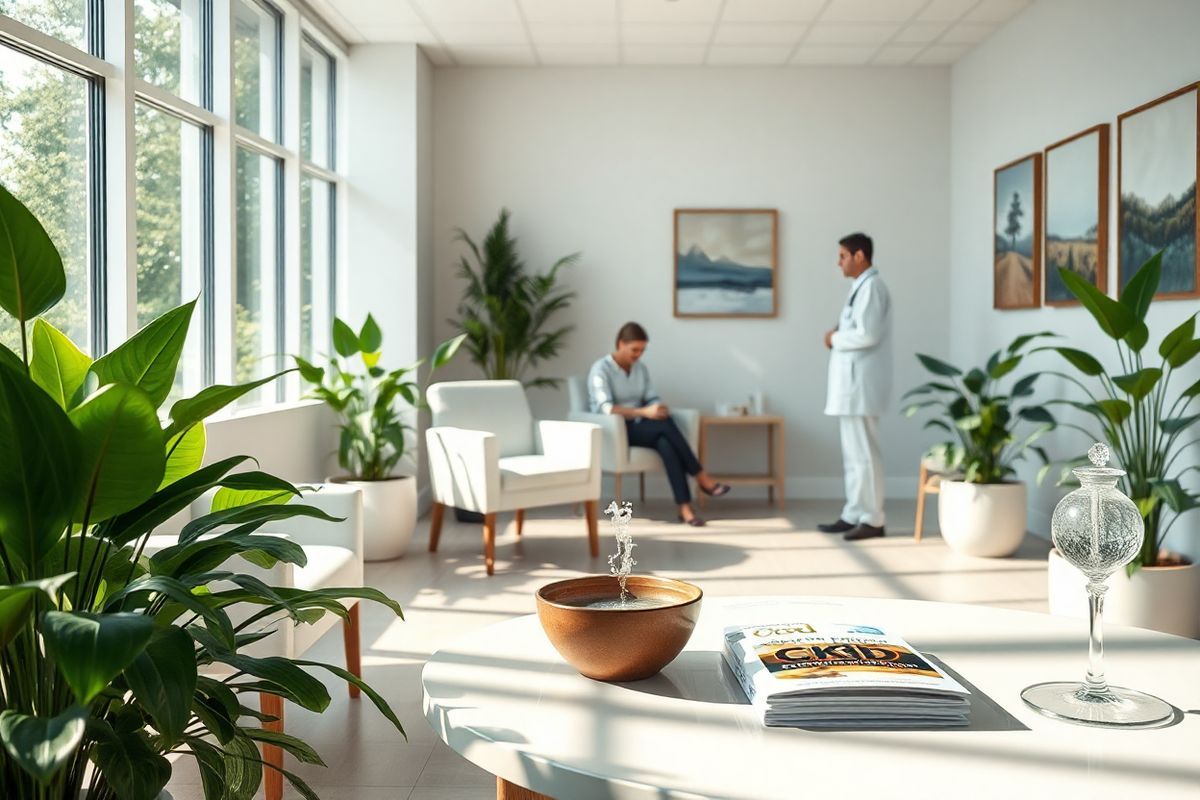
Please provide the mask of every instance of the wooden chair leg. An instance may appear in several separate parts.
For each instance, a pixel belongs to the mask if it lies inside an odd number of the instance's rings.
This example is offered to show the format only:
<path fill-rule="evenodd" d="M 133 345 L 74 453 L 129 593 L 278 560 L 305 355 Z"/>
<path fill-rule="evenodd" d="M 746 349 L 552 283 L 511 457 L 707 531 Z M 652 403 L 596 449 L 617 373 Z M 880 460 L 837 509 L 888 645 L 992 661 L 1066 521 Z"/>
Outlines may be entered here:
<path fill-rule="evenodd" d="M 283 792 L 283 776 L 280 770 L 283 765 L 283 752 L 280 747 L 263 743 L 261 747 L 262 757 L 264 762 L 263 783 L 266 800 L 281 800 Z M 283 700 L 278 696 L 265 693 L 260 693 L 260 706 L 263 714 L 277 718 L 275 722 L 263 722 L 263 728 L 267 730 L 283 732 Z"/>
<path fill-rule="evenodd" d="M 496 513 L 490 513 L 485 515 L 483 530 L 484 554 L 485 560 L 486 572 L 489 576 L 494 574 L 495 552 L 496 520 Z"/>
<path fill-rule="evenodd" d="M 348 609 L 348 619 L 343 621 L 343 630 L 346 665 L 347 671 L 361 679 L 362 675 L 361 664 L 360 603 L 356 603 Z M 353 699 L 360 697 L 360 688 L 352 683 L 348 683 L 349 696 Z"/>
<path fill-rule="evenodd" d="M 919 482 L 917 500 L 914 539 L 918 544 L 921 539 L 923 525 L 924 511 L 928 473 L 926 466 L 922 463 L 919 470 Z"/>
<path fill-rule="evenodd" d="M 516 534 L 518 537 L 522 536 L 525 513 L 524 509 L 517 509 L 515 518 L 516 530 Z"/>
<path fill-rule="evenodd" d="M 645 492 L 645 473 L 639 473 L 639 492 L 640 502 L 644 504 L 646 499 Z"/>
<path fill-rule="evenodd" d="M 548 796 L 541 794 L 509 782 L 501 778 L 497 777 L 496 800 L 554 800 Z"/>
<path fill-rule="evenodd" d="M 585 512 L 588 530 L 590 556 L 594 558 L 599 557 L 598 516 L 598 500 L 589 500 L 585 502 Z"/>
<path fill-rule="evenodd" d="M 444 504 L 435 502 L 432 507 L 431 513 L 429 551 L 432 553 L 437 551 L 444 516 L 445 508 Z"/>

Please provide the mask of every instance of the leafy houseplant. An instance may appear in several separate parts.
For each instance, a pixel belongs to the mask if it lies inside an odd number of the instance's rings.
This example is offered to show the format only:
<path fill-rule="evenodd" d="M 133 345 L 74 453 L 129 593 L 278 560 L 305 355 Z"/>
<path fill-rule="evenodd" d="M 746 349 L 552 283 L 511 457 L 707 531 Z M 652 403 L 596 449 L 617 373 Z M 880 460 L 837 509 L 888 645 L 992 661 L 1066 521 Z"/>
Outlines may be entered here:
<path fill-rule="evenodd" d="M 388 371 L 379 365 L 383 335 L 374 317 L 369 314 L 357 335 L 341 318 L 335 318 L 331 334 L 335 352 L 322 367 L 295 356 L 301 376 L 311 387 L 306 396 L 321 400 L 337 414 L 339 434 L 338 463 L 347 474 L 334 480 L 353 483 L 363 490 L 367 560 L 379 560 L 401 556 L 411 538 L 416 519 L 416 482 L 409 476 L 393 476 L 394 469 L 408 454 L 408 438 L 414 429 L 404 418 L 400 400 L 410 408 L 420 405 L 420 386 L 413 378 L 422 362 Z M 431 369 L 440 368 L 454 356 L 466 335 L 460 335 L 439 345 L 430 360 Z"/>
<path fill-rule="evenodd" d="M 380 601 L 399 614 L 400 606 L 376 590 L 362 587 L 311 591 L 266 586 L 260 579 L 231 570 L 228 562 L 235 554 L 266 568 L 280 561 L 304 565 L 303 548 L 285 538 L 258 532 L 263 523 L 302 516 L 333 519 L 309 506 L 286 503 L 300 493 L 288 482 L 259 471 L 232 472 L 250 459 L 239 455 L 203 467 L 204 418 L 277 375 L 244 385 L 215 385 L 172 405 L 164 422 L 158 415 L 174 381 L 195 301 L 160 316 L 120 346 L 94 361 L 39 315 L 55 306 L 67 287 L 62 260 L 40 222 L 0 185 L 0 305 L 20 327 L 20 353 L 0 347 L 0 652 L 0 795 L 21 800 L 76 799 L 86 787 L 89 800 L 153 800 L 172 774 L 168 753 L 197 759 L 206 798 L 251 798 L 264 778 L 258 744 L 277 745 L 306 763 L 322 763 L 314 750 L 296 737 L 258 727 L 258 720 L 271 721 L 244 705 L 243 695 L 273 694 L 319 713 L 330 701 L 327 689 L 302 666 L 323 667 L 363 690 L 399 730 L 398 719 L 377 693 L 348 671 L 316 662 L 248 656 L 240 650 L 273 634 L 279 614 L 309 622 L 327 613 L 346 614 L 339 597 Z M 213 489 L 212 512 L 192 518 L 174 544 L 148 557 L 144 550 L 154 529 Z M 283 773 L 307 797 L 315 796 L 300 778 Z M 219 679 L 201 668 L 218 665 L 231 675 Z"/>
<path fill-rule="evenodd" d="M 1039 373 L 1031 373 L 1015 381 L 1006 392 L 1000 382 L 1018 368 L 1026 356 L 1022 351 L 1029 342 L 1048 333 L 1019 336 L 1004 350 L 993 352 L 985 366 L 965 371 L 931 356 L 918 354 L 917 359 L 939 379 L 921 385 L 904 395 L 915 399 L 903 411 L 909 417 L 925 409 L 936 409 L 936 415 L 925 423 L 925 427 L 941 429 L 954 437 L 932 449 L 952 475 L 943 478 L 940 489 L 939 524 L 946 543 L 959 552 L 974 556 L 1010 556 L 1024 539 L 1026 516 L 1025 484 L 1011 480 L 1015 473 L 1014 464 L 1032 451 L 1045 462 L 1049 457 L 1035 442 L 1056 424 L 1052 415 L 1039 405 L 1021 404 L 1031 395 Z M 1031 429 L 1018 437 L 1018 424 Z"/>
<path fill-rule="evenodd" d="M 1180 479 L 1200 466 L 1182 466 L 1179 462 L 1200 440 L 1183 441 L 1182 437 L 1200 421 L 1200 414 L 1189 413 L 1200 391 L 1200 380 L 1172 393 L 1171 378 L 1200 353 L 1200 338 L 1196 338 L 1196 313 L 1191 314 L 1161 340 L 1155 355 L 1146 351 L 1150 333 L 1144 320 L 1160 282 L 1162 252 L 1143 263 L 1115 301 L 1072 271 L 1058 270 L 1063 282 L 1090 313 L 1106 336 L 1114 341 L 1122 374 L 1110 376 L 1100 361 L 1085 351 L 1063 347 L 1041 348 L 1056 352 L 1092 385 L 1068 374 L 1056 373 L 1079 389 L 1086 400 L 1051 400 L 1083 411 L 1098 426 L 1094 431 L 1078 425 L 1066 425 L 1087 435 L 1089 442 L 1106 441 L 1116 455 L 1116 461 L 1126 472 L 1122 487 L 1138 506 L 1145 522 L 1146 534 L 1142 550 L 1129 567 L 1130 574 L 1139 567 L 1159 565 L 1163 542 L 1172 525 L 1183 514 L 1200 505 L 1200 496 L 1183 489 Z M 1165 509 L 1176 514 L 1169 523 L 1164 523 Z"/>
<path fill-rule="evenodd" d="M 525 379 L 526 373 L 558 354 L 573 325 L 551 327 L 552 316 L 569 305 L 574 293 L 558 286 L 559 269 L 578 262 L 578 253 L 561 258 L 544 274 L 529 274 L 517 251 L 517 241 L 509 232 L 509 210 L 504 208 L 479 247 L 463 229 L 457 229 L 455 239 L 465 243 L 474 259 L 474 265 L 465 256 L 460 259 L 457 275 L 467 282 L 452 325 L 466 332 L 466 346 L 474 363 L 492 380 L 519 379 L 529 386 L 556 386 L 559 379 L 540 377 Z"/>

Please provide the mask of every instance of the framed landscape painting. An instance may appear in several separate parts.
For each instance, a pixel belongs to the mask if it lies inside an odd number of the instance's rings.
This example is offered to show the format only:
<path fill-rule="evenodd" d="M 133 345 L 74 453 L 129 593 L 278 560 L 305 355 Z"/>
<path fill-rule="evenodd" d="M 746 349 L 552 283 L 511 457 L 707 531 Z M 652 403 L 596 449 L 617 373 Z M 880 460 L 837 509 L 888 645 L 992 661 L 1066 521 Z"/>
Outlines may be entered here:
<path fill-rule="evenodd" d="M 1196 191 L 1198 172 L 1198 104 L 1200 100 L 1200 84 L 1193 84 L 1118 116 L 1118 285 L 1122 290 L 1142 264 L 1159 250 L 1163 250 L 1161 281 L 1157 298 L 1187 298 L 1200 296 L 1200 284 L 1198 280 Z"/>
<path fill-rule="evenodd" d="M 1045 181 L 1045 245 L 1044 300 L 1046 305 L 1070 305 L 1079 303 L 1060 278 L 1059 269 L 1065 269 L 1080 275 L 1103 292 L 1107 291 L 1109 149 L 1109 124 L 1102 124 L 1078 133 L 1047 148 L 1044 157 Z"/>
<path fill-rule="evenodd" d="M 674 313 L 676 317 L 773 317 L 777 315 L 778 213 L 775 209 L 676 209 L 674 216 Z"/>
<path fill-rule="evenodd" d="M 1012 309 L 1035 308 L 1040 305 L 1041 287 L 1042 214 L 1041 199 L 1042 154 L 1035 153 L 1000 167 L 994 171 L 994 216 L 993 261 L 994 284 L 993 305 L 996 309 Z"/>

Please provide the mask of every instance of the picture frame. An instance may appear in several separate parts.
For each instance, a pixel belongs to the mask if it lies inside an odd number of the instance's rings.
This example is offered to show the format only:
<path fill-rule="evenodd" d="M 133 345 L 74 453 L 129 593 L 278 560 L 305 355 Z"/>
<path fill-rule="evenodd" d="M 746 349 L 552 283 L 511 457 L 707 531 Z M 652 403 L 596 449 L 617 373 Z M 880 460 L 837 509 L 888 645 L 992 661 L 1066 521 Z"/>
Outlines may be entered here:
<path fill-rule="evenodd" d="M 1118 295 L 1144 261 L 1160 249 L 1164 250 L 1160 286 L 1156 299 L 1200 298 L 1200 258 L 1197 254 L 1197 244 L 1200 240 L 1200 216 L 1196 212 L 1196 189 L 1200 176 L 1200 82 L 1195 82 L 1118 115 L 1118 169 L 1117 287 Z"/>
<path fill-rule="evenodd" d="M 1035 152 L 995 168 L 993 179 L 993 308 L 999 310 L 1038 308 L 1041 304 L 1042 223 L 1042 153 Z"/>
<path fill-rule="evenodd" d="M 1059 277 L 1058 269 L 1066 267 L 1087 279 L 1103 293 L 1108 291 L 1108 252 L 1110 156 L 1110 124 L 1103 123 L 1078 132 L 1047 147 L 1044 152 L 1044 240 L 1043 303 L 1047 306 L 1069 306 L 1080 304 Z"/>
<path fill-rule="evenodd" d="M 673 266 L 673 311 L 676 318 L 775 318 L 778 312 L 778 210 L 763 208 L 679 208 L 674 211 Z"/>

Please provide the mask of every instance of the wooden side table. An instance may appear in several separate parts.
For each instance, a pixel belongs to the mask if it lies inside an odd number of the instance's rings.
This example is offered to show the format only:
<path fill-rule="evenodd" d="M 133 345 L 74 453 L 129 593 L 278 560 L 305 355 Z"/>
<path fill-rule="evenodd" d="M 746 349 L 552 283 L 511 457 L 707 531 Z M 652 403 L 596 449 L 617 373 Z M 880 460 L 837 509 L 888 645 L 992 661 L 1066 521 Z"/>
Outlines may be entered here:
<path fill-rule="evenodd" d="M 715 480 L 732 485 L 764 485 L 768 487 L 768 502 L 775 502 L 781 510 L 784 506 L 785 456 L 785 437 L 784 420 L 781 416 L 761 415 L 757 416 L 701 416 L 699 428 L 699 459 Z M 713 427 L 734 428 L 765 427 L 767 434 L 767 472 L 762 474 L 719 474 L 710 468 L 707 449 L 708 430 Z M 707 496 L 700 492 L 699 501 L 702 507 Z"/>

